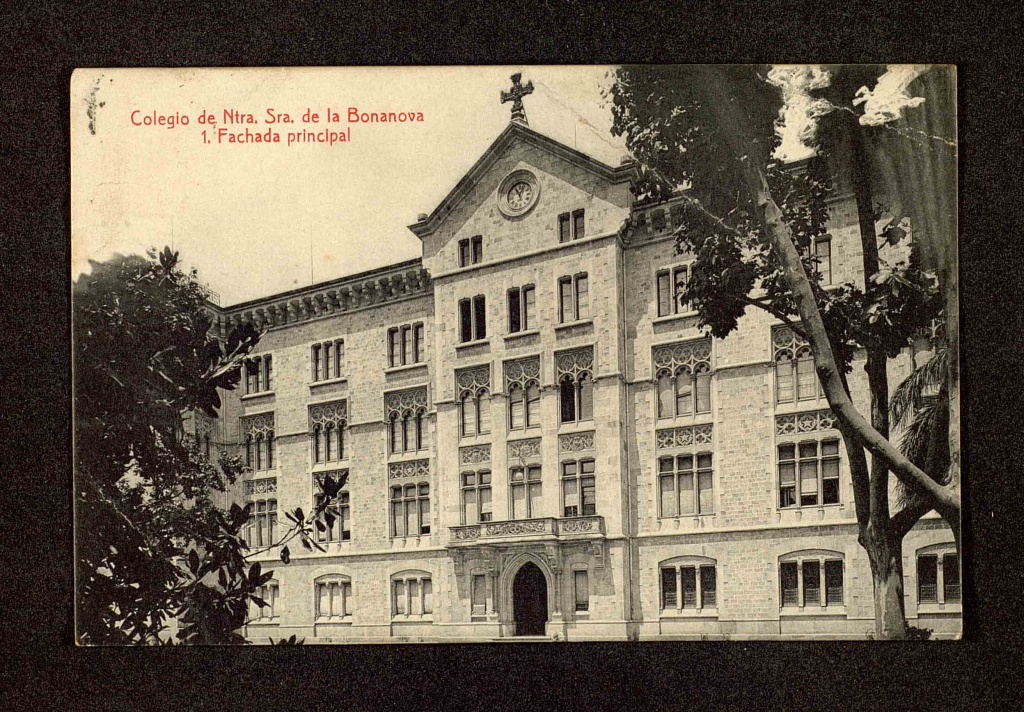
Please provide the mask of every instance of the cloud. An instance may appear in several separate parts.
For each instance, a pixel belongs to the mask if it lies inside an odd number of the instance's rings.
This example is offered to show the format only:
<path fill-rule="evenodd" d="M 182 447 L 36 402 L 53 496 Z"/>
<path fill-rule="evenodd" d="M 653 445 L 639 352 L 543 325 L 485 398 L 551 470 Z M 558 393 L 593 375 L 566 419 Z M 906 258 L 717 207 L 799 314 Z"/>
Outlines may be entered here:
<path fill-rule="evenodd" d="M 783 96 L 783 106 L 780 110 L 780 117 L 776 124 L 776 132 L 782 140 L 774 155 L 777 159 L 788 162 L 804 159 L 815 154 L 813 143 L 817 129 L 817 119 L 833 110 L 833 106 L 823 99 L 813 98 L 809 92 L 829 86 L 831 79 L 829 71 L 820 65 L 775 65 L 768 73 L 767 80 L 772 84 L 781 88 Z"/>
<path fill-rule="evenodd" d="M 890 122 L 901 118 L 903 109 L 918 106 L 926 100 L 922 97 L 911 97 L 907 91 L 908 85 L 931 67 L 928 65 L 887 65 L 885 73 L 880 76 L 874 89 L 863 86 L 857 91 L 853 103 L 854 107 L 864 103 L 864 113 L 859 120 L 860 125 L 875 126 Z"/>

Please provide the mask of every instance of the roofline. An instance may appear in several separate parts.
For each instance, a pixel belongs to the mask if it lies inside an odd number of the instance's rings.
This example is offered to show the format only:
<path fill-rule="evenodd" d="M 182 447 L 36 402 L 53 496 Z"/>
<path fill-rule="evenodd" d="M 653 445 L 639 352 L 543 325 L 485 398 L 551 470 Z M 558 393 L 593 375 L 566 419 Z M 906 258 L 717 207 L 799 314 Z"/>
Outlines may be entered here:
<path fill-rule="evenodd" d="M 264 302 L 300 295 L 307 292 L 321 290 L 333 286 L 341 286 L 350 282 L 358 282 L 377 275 L 412 267 L 422 267 L 422 256 L 401 262 L 396 263 L 302 287 L 282 292 L 274 293 L 224 307 L 213 305 L 222 312 L 234 311 L 240 309 L 250 308 Z"/>
<path fill-rule="evenodd" d="M 516 136 L 532 142 L 564 158 L 581 166 L 614 183 L 633 181 L 639 179 L 639 168 L 637 163 L 631 160 L 616 167 L 610 166 L 518 122 L 510 122 L 481 156 L 427 218 L 407 226 L 420 240 L 436 231 L 441 222 L 468 193 L 482 175 L 497 159 L 501 150 Z"/>

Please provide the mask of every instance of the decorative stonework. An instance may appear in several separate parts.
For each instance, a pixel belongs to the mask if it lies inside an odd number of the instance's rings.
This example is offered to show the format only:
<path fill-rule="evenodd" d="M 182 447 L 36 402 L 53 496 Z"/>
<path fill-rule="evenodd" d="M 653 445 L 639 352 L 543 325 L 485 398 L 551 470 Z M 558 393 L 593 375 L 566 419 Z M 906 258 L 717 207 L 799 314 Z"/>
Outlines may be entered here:
<path fill-rule="evenodd" d="M 559 437 L 559 451 L 566 453 L 577 452 L 593 450 L 595 446 L 595 432 L 566 434 Z"/>
<path fill-rule="evenodd" d="M 490 393 L 490 367 L 487 365 L 483 365 L 466 369 L 456 371 L 456 381 L 457 399 L 460 400 L 467 396 L 475 396 L 482 388 Z"/>
<path fill-rule="evenodd" d="M 242 417 L 240 420 L 240 433 L 243 440 L 248 436 L 255 438 L 258 436 L 265 436 L 274 431 L 274 412 Z"/>
<path fill-rule="evenodd" d="M 802 351 L 806 350 L 809 354 L 809 347 L 808 342 L 787 326 L 775 327 L 772 331 L 773 361 L 779 360 L 780 355 L 785 356 L 791 359 L 798 357 L 798 350 Z"/>
<path fill-rule="evenodd" d="M 656 434 L 656 449 L 664 449 L 678 447 L 687 447 L 697 445 L 712 445 L 713 428 L 711 424 L 700 425 L 658 430 Z"/>
<path fill-rule="evenodd" d="M 394 416 L 401 417 L 408 413 L 414 413 L 427 408 L 427 390 L 425 386 L 405 390 L 386 393 L 384 399 L 384 414 L 386 423 Z"/>
<path fill-rule="evenodd" d="M 348 472 L 348 468 L 344 469 L 325 472 L 313 473 L 313 483 L 318 488 L 322 485 L 325 480 L 329 478 L 335 482 L 340 481 Z"/>
<path fill-rule="evenodd" d="M 594 363 L 593 347 L 585 347 L 556 354 L 556 380 L 560 381 L 565 376 L 570 376 L 574 381 L 583 371 L 593 375 Z"/>
<path fill-rule="evenodd" d="M 518 464 L 522 461 L 532 461 L 539 460 L 541 455 L 541 438 L 535 438 L 533 439 L 512 441 L 508 443 L 508 459 L 510 465 Z"/>
<path fill-rule="evenodd" d="M 309 406 L 309 424 L 311 432 L 316 425 L 323 427 L 329 423 L 337 427 L 345 427 L 347 423 L 347 401 L 341 400 L 329 403 L 317 404 Z"/>
<path fill-rule="evenodd" d="M 459 455 L 460 465 L 473 465 L 490 462 L 491 458 L 491 446 L 487 444 L 481 445 L 460 448 Z"/>
<path fill-rule="evenodd" d="M 213 429 L 213 419 L 196 410 L 193 415 L 195 434 L 196 440 L 202 440 L 204 436 L 211 436 Z"/>
<path fill-rule="evenodd" d="M 432 288 L 428 271 L 419 264 L 412 264 L 403 269 L 368 277 L 362 281 L 330 284 L 305 294 L 283 299 L 274 303 L 264 303 L 241 308 L 226 314 L 213 313 L 214 333 L 224 340 L 235 327 L 248 322 L 258 329 L 280 326 L 308 320 L 319 316 L 392 301 L 411 295 L 427 292 Z"/>
<path fill-rule="evenodd" d="M 711 339 L 705 338 L 699 340 L 666 345 L 655 347 L 653 351 L 654 370 L 657 375 L 666 372 L 674 375 L 682 368 L 687 368 L 693 373 L 699 368 L 710 370 L 711 346 Z"/>
<path fill-rule="evenodd" d="M 804 413 L 775 416 L 775 431 L 777 436 L 784 436 L 814 432 L 818 430 L 836 429 L 836 417 L 830 409 L 825 409 Z"/>
<path fill-rule="evenodd" d="M 270 478 L 265 478 L 250 480 L 244 482 L 244 492 L 245 496 L 255 496 L 267 494 L 277 494 L 277 480 L 275 476 Z"/>
<path fill-rule="evenodd" d="M 548 522 L 542 519 L 536 520 L 528 520 L 488 523 L 486 526 L 486 534 L 489 536 L 500 536 L 520 534 L 545 533 Z"/>
<path fill-rule="evenodd" d="M 599 531 L 600 524 L 596 519 L 581 518 L 579 519 L 568 519 L 559 521 L 559 531 L 565 533 L 583 533 L 595 531 Z"/>
<path fill-rule="evenodd" d="M 470 541 L 479 539 L 480 535 L 480 525 L 474 526 L 465 526 L 452 529 L 453 539 L 461 541 Z"/>
<path fill-rule="evenodd" d="M 429 477 L 430 473 L 429 464 L 429 460 L 420 460 L 389 463 L 389 479 L 395 479 L 416 478 L 421 479 Z"/>
<path fill-rule="evenodd" d="M 505 388 L 507 392 L 512 385 L 517 385 L 525 390 L 531 381 L 539 384 L 540 370 L 540 366 L 539 357 L 531 357 L 504 362 Z"/>

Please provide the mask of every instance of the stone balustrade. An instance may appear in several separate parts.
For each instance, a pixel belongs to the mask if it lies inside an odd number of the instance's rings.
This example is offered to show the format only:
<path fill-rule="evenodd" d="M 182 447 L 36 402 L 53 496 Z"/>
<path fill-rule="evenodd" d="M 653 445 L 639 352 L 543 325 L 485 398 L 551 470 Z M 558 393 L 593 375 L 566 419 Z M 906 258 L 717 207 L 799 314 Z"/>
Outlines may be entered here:
<path fill-rule="evenodd" d="M 450 538 L 449 547 L 468 546 L 486 543 L 511 543 L 521 541 L 556 541 L 582 539 L 604 538 L 605 533 L 603 516 L 588 516 L 565 518 L 550 517 L 514 520 L 485 522 L 479 524 L 450 527 Z"/>

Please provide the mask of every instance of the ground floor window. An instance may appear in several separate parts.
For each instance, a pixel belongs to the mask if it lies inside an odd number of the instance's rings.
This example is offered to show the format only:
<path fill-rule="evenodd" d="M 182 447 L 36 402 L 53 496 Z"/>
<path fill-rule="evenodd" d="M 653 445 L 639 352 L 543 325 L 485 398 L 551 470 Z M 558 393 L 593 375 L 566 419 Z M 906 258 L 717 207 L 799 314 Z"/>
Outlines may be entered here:
<path fill-rule="evenodd" d="M 923 554 L 919 554 L 917 558 L 918 603 L 959 603 L 961 599 L 961 591 L 959 559 L 957 553 L 949 551 Z"/>
<path fill-rule="evenodd" d="M 471 595 L 472 615 L 477 616 L 484 616 L 488 611 L 489 589 L 488 575 L 484 574 L 475 574 L 472 578 L 472 588 Z"/>
<path fill-rule="evenodd" d="M 783 608 L 793 607 L 843 605 L 844 601 L 844 562 L 840 555 L 813 555 L 796 557 L 780 562 L 779 572 L 781 596 L 781 604 Z"/>
<path fill-rule="evenodd" d="M 279 587 L 277 581 L 270 581 L 256 588 L 255 594 L 259 601 L 252 601 L 250 607 L 250 622 L 263 621 L 269 621 L 277 617 L 278 613 L 277 608 L 279 597 Z"/>
<path fill-rule="evenodd" d="M 397 616 L 417 616 L 433 614 L 432 592 L 432 582 L 429 574 L 418 572 L 408 572 L 394 576 L 392 583 L 393 603 L 393 614 Z"/>
<path fill-rule="evenodd" d="M 316 596 L 317 606 L 316 615 L 318 620 L 327 620 L 343 618 L 351 615 L 351 605 L 352 589 L 350 580 L 340 579 L 319 580 L 316 584 Z"/>
<path fill-rule="evenodd" d="M 696 610 L 717 608 L 717 572 L 715 563 L 685 563 L 662 565 L 661 574 L 662 610 L 666 611 L 691 609 Z"/>
<path fill-rule="evenodd" d="M 589 586 L 588 571 L 584 570 L 577 570 L 573 572 L 574 594 L 574 610 L 578 612 L 585 612 L 589 611 Z"/>

